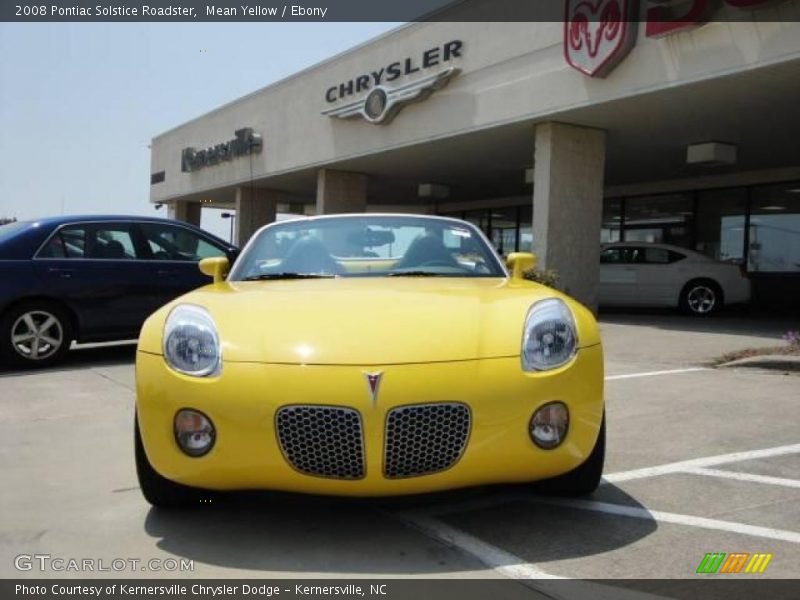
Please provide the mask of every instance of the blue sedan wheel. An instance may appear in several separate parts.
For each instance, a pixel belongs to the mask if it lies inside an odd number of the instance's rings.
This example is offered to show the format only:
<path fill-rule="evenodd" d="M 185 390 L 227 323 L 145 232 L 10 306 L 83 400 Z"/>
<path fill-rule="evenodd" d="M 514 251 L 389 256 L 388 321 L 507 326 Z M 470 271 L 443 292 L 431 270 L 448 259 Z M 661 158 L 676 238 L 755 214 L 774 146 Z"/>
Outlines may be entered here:
<path fill-rule="evenodd" d="M 3 316 L 1 328 L 3 339 L 2 355 L 14 364 L 33 367 L 48 366 L 60 360 L 69 349 L 72 337 L 71 324 L 68 315 L 57 305 L 44 302 L 36 302 L 16 307 Z"/>

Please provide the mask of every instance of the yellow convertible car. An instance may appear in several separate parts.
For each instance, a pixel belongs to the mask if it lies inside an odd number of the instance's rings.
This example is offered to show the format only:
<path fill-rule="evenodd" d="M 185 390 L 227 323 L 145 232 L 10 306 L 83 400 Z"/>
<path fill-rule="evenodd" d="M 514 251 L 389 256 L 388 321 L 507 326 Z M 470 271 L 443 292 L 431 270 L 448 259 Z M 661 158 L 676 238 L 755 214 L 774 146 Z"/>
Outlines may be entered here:
<path fill-rule="evenodd" d="M 177 299 L 155 312 L 142 327 L 136 358 L 137 392 L 135 442 L 138 478 L 145 498 L 155 506 L 170 507 L 202 502 L 211 491 L 264 489 L 330 495 L 378 496 L 422 493 L 483 484 L 539 481 L 550 492 L 574 495 L 592 493 L 602 476 L 605 440 L 602 349 L 595 319 L 586 308 L 565 295 L 522 277 L 535 261 L 531 254 L 513 253 L 504 264 L 479 229 L 461 220 L 424 216 L 361 214 L 307 218 L 266 225 L 251 239 L 231 269 L 225 258 L 204 259 L 199 268 L 215 282 Z"/>

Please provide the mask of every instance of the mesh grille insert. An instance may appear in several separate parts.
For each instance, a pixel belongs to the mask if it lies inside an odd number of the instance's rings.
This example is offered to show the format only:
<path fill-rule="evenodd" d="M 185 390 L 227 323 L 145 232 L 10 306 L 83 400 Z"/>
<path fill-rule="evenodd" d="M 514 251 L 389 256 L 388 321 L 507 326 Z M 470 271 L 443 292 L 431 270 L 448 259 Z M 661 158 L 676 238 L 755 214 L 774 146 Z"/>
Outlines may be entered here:
<path fill-rule="evenodd" d="M 276 421 L 278 439 L 283 453 L 288 462 L 298 471 L 312 475 L 343 479 L 358 479 L 364 476 L 363 434 L 360 415 L 356 410 L 340 407 L 296 405 L 283 407 L 277 412 Z"/>
<path fill-rule="evenodd" d="M 468 407 L 459 403 L 437 403 L 421 405 L 407 406 L 394 409 L 389 412 L 386 423 L 384 474 L 387 478 L 400 478 L 417 476 L 445 470 L 457 462 L 465 448 L 470 430 L 470 413 Z"/>

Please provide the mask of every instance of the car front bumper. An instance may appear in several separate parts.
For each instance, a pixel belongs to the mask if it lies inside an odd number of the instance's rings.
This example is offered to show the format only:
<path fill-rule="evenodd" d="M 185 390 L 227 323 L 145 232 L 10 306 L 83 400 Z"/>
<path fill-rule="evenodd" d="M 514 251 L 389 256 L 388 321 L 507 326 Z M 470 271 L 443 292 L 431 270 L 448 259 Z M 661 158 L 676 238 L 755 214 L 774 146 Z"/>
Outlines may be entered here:
<path fill-rule="evenodd" d="M 422 493 L 483 484 L 533 481 L 556 476 L 579 466 L 589 455 L 596 442 L 603 415 L 603 357 L 600 345 L 580 349 L 570 364 L 548 372 L 526 373 L 521 370 L 519 357 L 421 364 L 353 366 L 291 365 L 225 362 L 219 378 L 192 378 L 173 372 L 159 355 L 137 351 L 137 412 L 143 444 L 150 463 L 164 477 L 186 485 L 215 490 L 265 489 L 329 495 L 378 496 Z M 363 436 L 364 474 L 359 479 L 340 479 L 303 473 L 288 461 L 277 438 L 276 413 L 280 408 L 292 405 L 347 407 L 360 413 Z M 400 406 L 455 402 L 469 406 L 470 430 L 464 450 L 456 462 L 444 470 L 430 474 L 389 479 L 384 473 L 385 433 L 388 412 Z M 201 411 L 214 422 L 217 440 L 209 453 L 197 459 L 183 454 L 174 438 L 173 425 L 176 412 L 184 407 Z M 569 408 L 569 428 L 564 442 L 554 450 L 542 450 L 532 442 L 527 429 L 534 411 L 546 403 L 559 400 Z M 371 398 L 364 373 L 383 373 L 375 402 Z"/>

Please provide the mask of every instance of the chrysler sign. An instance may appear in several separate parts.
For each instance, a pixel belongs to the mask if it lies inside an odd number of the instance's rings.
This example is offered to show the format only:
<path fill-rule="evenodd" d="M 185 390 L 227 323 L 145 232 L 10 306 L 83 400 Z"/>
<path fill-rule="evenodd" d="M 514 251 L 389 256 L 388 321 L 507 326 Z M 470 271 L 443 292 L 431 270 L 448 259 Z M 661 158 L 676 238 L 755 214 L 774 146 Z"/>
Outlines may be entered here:
<path fill-rule="evenodd" d="M 182 172 L 193 172 L 208 166 L 215 165 L 225 161 L 229 161 L 236 157 L 260 153 L 264 144 L 261 135 L 254 133 L 252 128 L 243 128 L 235 131 L 235 138 L 226 142 L 214 145 L 204 149 L 198 150 L 192 147 L 187 147 L 182 150 L 181 168 Z"/>
<path fill-rule="evenodd" d="M 459 71 L 457 67 L 446 65 L 462 55 L 463 43 L 459 40 L 453 40 L 439 46 L 426 50 L 416 57 L 407 57 L 328 88 L 325 93 L 325 99 L 330 104 L 337 103 L 335 107 L 322 111 L 323 115 L 344 119 L 355 117 L 360 117 L 371 123 L 388 123 L 402 107 L 409 103 L 425 99 L 433 92 L 446 85 Z M 424 76 L 405 82 L 401 79 L 420 72 Z M 428 75 L 435 67 L 440 67 L 437 71 Z M 348 102 L 338 103 L 343 100 Z"/>

